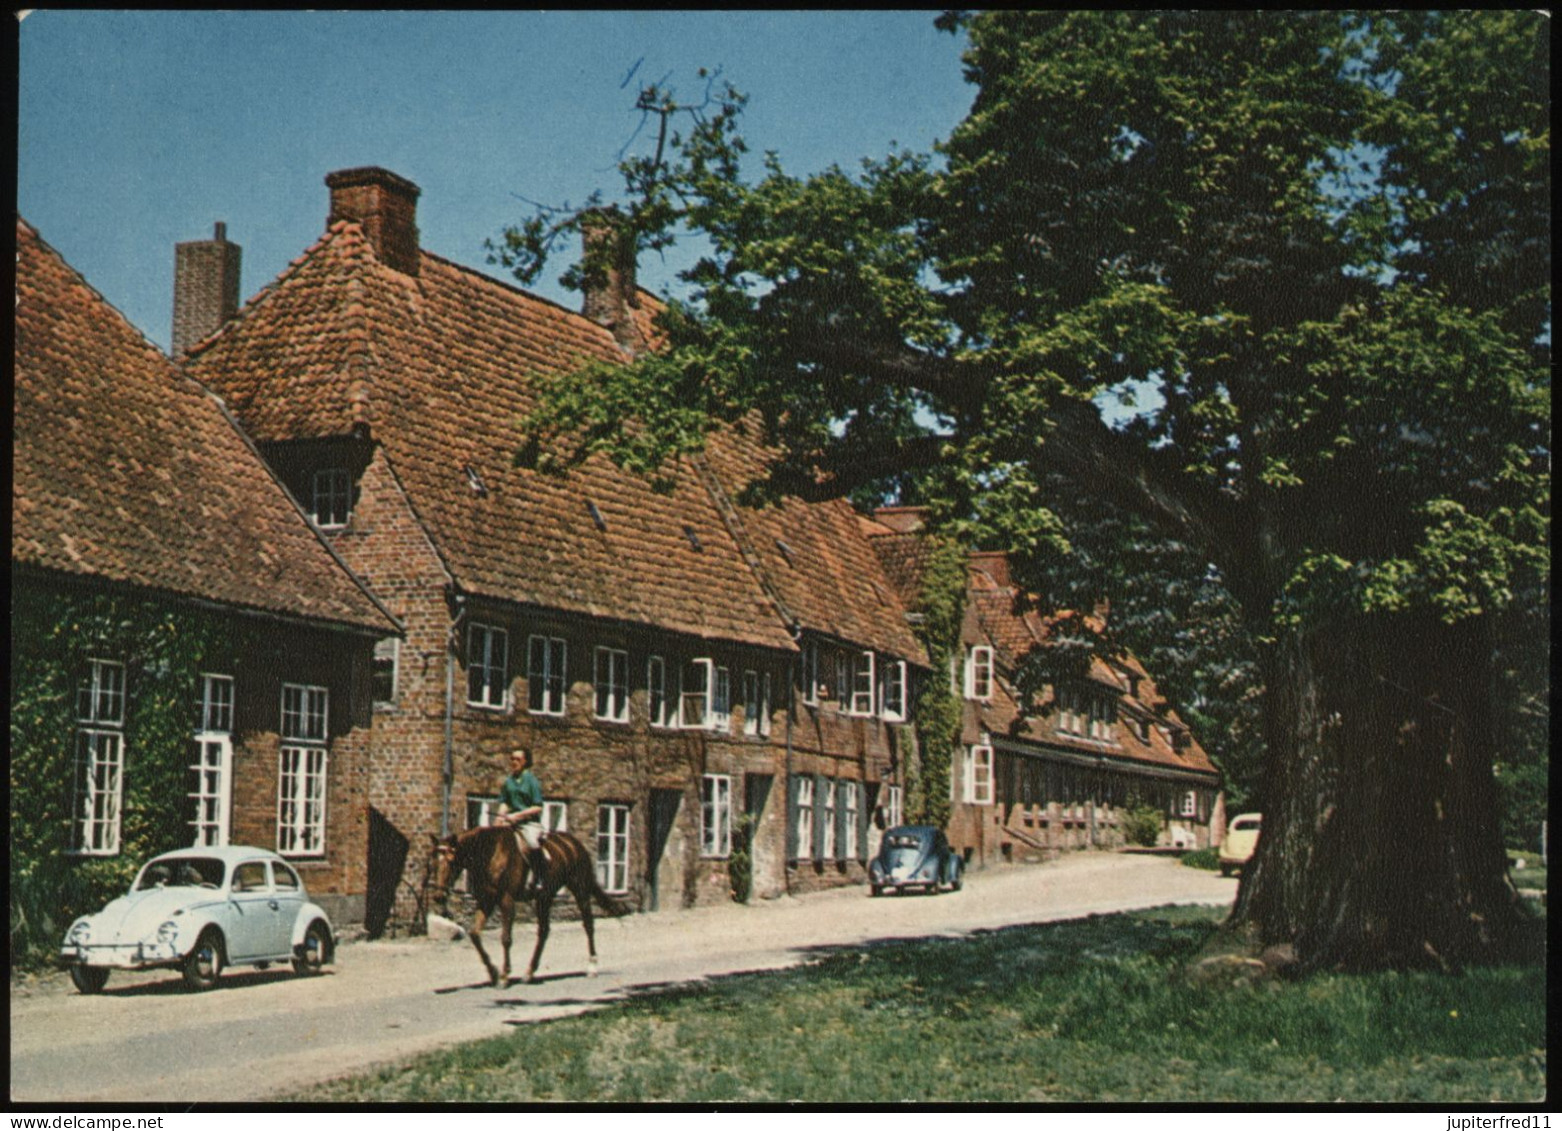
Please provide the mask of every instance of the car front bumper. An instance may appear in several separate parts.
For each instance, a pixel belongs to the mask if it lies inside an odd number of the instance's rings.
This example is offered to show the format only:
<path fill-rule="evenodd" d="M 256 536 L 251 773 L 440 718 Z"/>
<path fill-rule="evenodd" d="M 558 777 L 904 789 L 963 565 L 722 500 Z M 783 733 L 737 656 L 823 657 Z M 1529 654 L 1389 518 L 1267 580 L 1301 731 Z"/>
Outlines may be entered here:
<path fill-rule="evenodd" d="M 153 941 L 122 945 L 92 945 L 78 946 L 66 945 L 60 949 L 60 962 L 64 965 L 81 965 L 106 968 L 135 969 L 177 965 L 183 957 L 173 943 L 162 943 Z"/>

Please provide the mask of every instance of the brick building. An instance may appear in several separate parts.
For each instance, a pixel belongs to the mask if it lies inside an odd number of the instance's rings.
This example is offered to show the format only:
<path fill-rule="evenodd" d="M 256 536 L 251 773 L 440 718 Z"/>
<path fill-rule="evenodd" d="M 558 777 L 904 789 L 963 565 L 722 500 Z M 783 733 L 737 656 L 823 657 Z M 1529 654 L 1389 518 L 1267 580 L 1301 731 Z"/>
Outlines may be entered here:
<path fill-rule="evenodd" d="M 215 333 L 188 349 L 187 372 L 221 395 L 265 457 L 364 583 L 405 625 L 405 638 L 381 644 L 374 661 L 368 920 L 371 930 L 414 911 L 428 837 L 485 820 L 514 745 L 532 747 L 549 801 L 548 823 L 574 831 L 594 850 L 604 885 L 646 910 L 730 898 L 730 864 L 748 816 L 754 890 L 759 896 L 859 880 L 874 834 L 873 811 L 896 807 L 914 681 L 927 660 L 854 512 L 845 503 L 739 506 L 740 489 L 764 467 L 764 453 L 738 430 L 715 437 L 706 455 L 671 466 L 665 492 L 595 456 L 562 474 L 517 465 L 518 422 L 534 404 L 538 382 L 645 346 L 657 300 L 635 287 L 631 262 L 608 274 L 611 293 L 587 295 L 590 318 L 440 258 L 418 246 L 415 184 L 378 167 L 332 173 L 325 235 Z"/>
<path fill-rule="evenodd" d="M 377 639 L 394 639 L 399 627 L 315 530 L 214 396 L 181 373 L 18 217 L 12 530 L 12 710 L 12 763 L 12 878 L 59 859 L 100 869 L 187 844 L 247 843 L 275 849 L 294 861 L 316 899 L 340 922 L 361 918 L 367 877 L 363 853 L 369 814 L 370 667 Z M 162 633 L 199 633 L 205 644 L 180 651 L 126 633 L 139 617 Z M 171 666 L 168 655 L 186 656 L 188 667 Z"/>
<path fill-rule="evenodd" d="M 1218 772 L 1190 731 L 1160 695 L 1153 680 L 1136 658 L 1091 656 L 1084 672 L 1070 683 L 1045 688 L 1032 708 L 1016 690 L 1015 674 L 1029 652 L 1049 645 L 1050 624 L 1012 583 L 1005 554 L 976 552 L 969 556 L 959 665 L 948 675 L 963 698 L 962 746 L 952 775 L 951 843 L 975 862 L 1048 858 L 1064 850 L 1125 845 L 1124 814 L 1131 808 L 1149 806 L 1162 812 L 1161 845 L 1204 848 L 1220 837 L 1224 819 Z M 916 508 L 883 508 L 874 515 L 873 542 L 909 604 L 916 605 L 923 556 L 922 512 Z"/>

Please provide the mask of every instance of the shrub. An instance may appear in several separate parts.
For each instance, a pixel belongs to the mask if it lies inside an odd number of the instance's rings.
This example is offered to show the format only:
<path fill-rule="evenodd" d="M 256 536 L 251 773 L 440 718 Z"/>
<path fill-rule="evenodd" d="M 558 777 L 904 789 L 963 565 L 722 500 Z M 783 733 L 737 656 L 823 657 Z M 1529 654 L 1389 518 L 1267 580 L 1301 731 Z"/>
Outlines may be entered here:
<path fill-rule="evenodd" d="M 1124 833 L 1130 843 L 1146 847 L 1154 847 L 1158 842 L 1163 822 L 1161 811 L 1156 807 L 1140 805 L 1131 809 L 1124 815 L 1123 824 Z"/>
<path fill-rule="evenodd" d="M 1216 848 L 1206 848 L 1184 854 L 1180 861 L 1184 866 L 1213 871 L 1219 869 L 1218 856 Z"/>

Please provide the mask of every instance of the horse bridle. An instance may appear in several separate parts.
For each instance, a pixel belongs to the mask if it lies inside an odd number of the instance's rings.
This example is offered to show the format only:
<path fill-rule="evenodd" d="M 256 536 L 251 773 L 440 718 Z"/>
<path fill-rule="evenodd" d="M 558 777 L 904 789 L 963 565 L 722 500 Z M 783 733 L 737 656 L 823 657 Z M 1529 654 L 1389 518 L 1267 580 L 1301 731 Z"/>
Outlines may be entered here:
<path fill-rule="evenodd" d="M 431 860 L 442 860 L 446 865 L 443 882 L 438 885 L 437 891 L 430 891 L 433 896 L 432 902 L 436 905 L 443 907 L 448 901 L 456 855 L 455 846 L 442 842 L 437 842 L 431 854 Z"/>

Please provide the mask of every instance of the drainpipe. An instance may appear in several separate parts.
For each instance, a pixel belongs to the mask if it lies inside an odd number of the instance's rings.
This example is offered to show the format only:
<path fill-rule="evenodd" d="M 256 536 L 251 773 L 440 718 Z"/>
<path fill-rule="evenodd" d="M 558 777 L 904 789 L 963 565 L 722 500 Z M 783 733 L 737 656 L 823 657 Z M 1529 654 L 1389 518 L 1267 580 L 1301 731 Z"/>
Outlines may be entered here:
<path fill-rule="evenodd" d="M 786 717 L 785 758 L 785 779 L 783 783 L 784 809 L 785 822 L 782 839 L 783 872 L 783 886 L 785 894 L 791 895 L 790 871 L 785 850 L 794 826 L 792 779 L 793 771 L 793 724 L 796 708 L 796 671 L 799 654 L 794 652 L 789 659 L 788 676 L 788 709 Z M 802 629 L 800 623 L 794 622 L 790 631 L 795 644 L 801 646 Z"/>
<path fill-rule="evenodd" d="M 441 838 L 451 834 L 451 810 L 453 786 L 453 733 L 454 671 L 458 653 L 459 627 L 467 611 L 463 594 L 455 593 L 453 598 L 457 611 L 451 623 L 447 639 L 446 666 L 446 691 L 444 731 L 443 800 L 441 819 Z"/>

